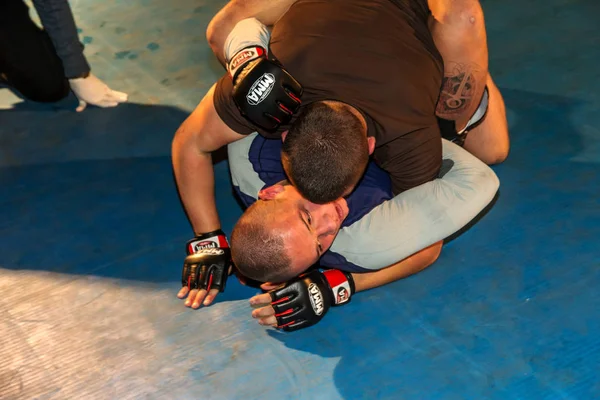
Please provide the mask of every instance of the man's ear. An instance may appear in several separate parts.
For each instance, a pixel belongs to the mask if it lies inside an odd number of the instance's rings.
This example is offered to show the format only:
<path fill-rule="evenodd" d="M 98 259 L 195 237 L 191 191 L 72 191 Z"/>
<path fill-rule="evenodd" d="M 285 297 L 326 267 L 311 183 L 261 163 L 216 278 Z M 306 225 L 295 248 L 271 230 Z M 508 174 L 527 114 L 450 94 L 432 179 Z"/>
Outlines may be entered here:
<path fill-rule="evenodd" d="M 375 137 L 369 136 L 367 137 L 368 145 L 369 155 L 372 155 L 373 154 L 376 142 L 376 141 Z"/>
<path fill-rule="evenodd" d="M 270 186 L 263 189 L 259 191 L 258 196 L 259 199 L 264 200 L 270 200 L 274 199 L 277 195 L 278 194 L 283 192 L 284 190 L 284 186 L 280 184 L 276 184 L 271 186 Z"/>
<path fill-rule="evenodd" d="M 281 138 L 282 142 L 285 142 L 286 136 L 287 138 L 288 130 L 287 130 L 283 132 L 282 131 Z"/>

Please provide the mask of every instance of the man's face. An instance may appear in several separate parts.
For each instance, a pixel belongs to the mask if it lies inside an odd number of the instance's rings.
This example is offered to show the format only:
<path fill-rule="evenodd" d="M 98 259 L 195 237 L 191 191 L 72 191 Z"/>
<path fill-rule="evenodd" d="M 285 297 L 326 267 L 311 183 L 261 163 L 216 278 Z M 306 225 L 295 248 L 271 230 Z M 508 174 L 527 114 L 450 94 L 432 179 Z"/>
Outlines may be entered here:
<path fill-rule="evenodd" d="M 276 214 L 272 228 L 285 233 L 283 236 L 288 254 L 292 261 L 293 272 L 298 275 L 317 262 L 319 258 L 331 245 L 349 211 L 346 200 L 341 198 L 333 202 L 325 204 L 315 204 L 303 198 L 299 193 L 296 188 L 291 185 L 282 185 L 278 184 L 265 189 L 259 193 L 259 198 L 263 201 L 271 201 L 275 202 L 272 212 Z"/>

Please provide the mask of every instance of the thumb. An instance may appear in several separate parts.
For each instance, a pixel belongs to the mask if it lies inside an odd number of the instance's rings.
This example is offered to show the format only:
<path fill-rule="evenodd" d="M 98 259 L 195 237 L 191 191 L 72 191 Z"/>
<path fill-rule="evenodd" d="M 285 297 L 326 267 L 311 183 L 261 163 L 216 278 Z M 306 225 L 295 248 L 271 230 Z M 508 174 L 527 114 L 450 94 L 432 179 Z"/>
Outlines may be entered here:
<path fill-rule="evenodd" d="M 87 103 L 85 101 L 81 100 L 79 100 L 79 104 L 77 108 L 76 107 L 76 112 L 80 112 L 84 111 L 87 106 Z"/>

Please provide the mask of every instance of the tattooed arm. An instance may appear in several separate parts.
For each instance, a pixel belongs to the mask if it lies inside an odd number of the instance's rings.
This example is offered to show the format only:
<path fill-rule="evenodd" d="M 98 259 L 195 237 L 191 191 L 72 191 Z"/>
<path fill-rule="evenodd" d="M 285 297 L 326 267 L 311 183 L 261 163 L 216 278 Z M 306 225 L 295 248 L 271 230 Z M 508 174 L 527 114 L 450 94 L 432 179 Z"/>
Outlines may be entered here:
<path fill-rule="evenodd" d="M 475 111 L 482 97 L 488 74 L 488 54 L 486 34 L 482 9 L 478 0 L 429 0 L 429 5 L 433 16 L 429 25 L 434 41 L 444 61 L 444 77 L 436 111 L 437 116 L 444 119 L 455 121 L 457 130 L 462 129 Z"/>

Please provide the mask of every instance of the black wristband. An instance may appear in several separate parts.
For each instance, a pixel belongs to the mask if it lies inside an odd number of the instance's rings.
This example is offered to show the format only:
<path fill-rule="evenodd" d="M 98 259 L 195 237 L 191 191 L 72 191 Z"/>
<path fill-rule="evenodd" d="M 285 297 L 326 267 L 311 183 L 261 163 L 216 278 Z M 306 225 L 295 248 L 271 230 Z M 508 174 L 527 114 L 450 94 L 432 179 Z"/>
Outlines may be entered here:
<path fill-rule="evenodd" d="M 195 238 L 204 238 L 208 237 L 221 235 L 225 236 L 225 233 L 221 230 L 223 229 L 219 229 L 209 232 L 197 234 Z"/>

